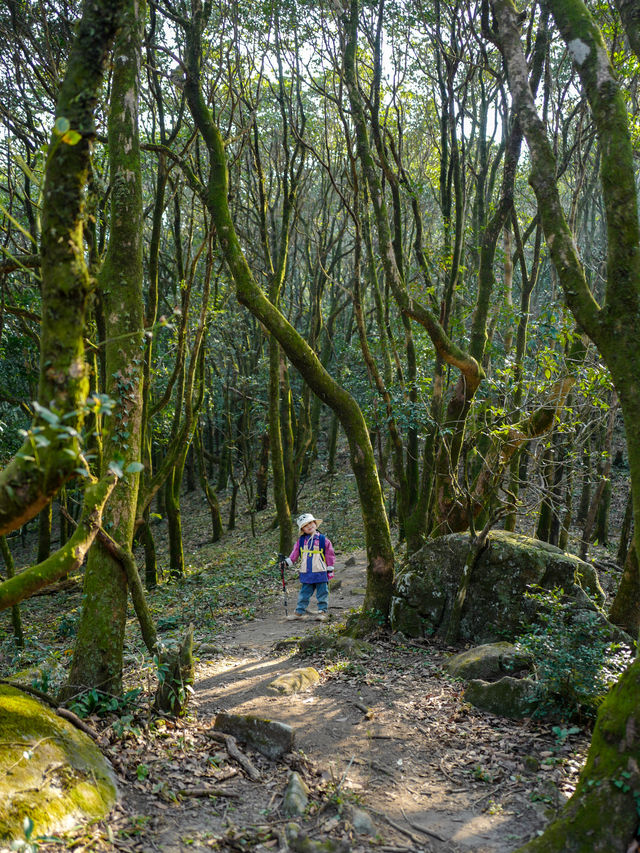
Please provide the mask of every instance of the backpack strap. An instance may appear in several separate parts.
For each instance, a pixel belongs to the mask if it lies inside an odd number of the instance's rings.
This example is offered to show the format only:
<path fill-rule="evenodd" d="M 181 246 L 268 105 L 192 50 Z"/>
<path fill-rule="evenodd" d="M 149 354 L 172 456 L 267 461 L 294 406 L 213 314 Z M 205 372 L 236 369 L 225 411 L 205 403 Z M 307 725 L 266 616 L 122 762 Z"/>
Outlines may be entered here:
<path fill-rule="evenodd" d="M 326 538 L 323 533 L 318 534 L 319 538 L 319 545 L 323 560 L 326 564 L 326 557 L 325 548 Z"/>

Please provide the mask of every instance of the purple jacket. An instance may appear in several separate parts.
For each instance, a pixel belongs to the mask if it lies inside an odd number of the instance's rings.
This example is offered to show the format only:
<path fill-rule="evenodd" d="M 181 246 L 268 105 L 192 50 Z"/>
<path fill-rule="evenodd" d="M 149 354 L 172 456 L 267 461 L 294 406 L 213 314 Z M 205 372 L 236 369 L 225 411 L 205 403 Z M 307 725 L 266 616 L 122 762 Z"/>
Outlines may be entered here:
<path fill-rule="evenodd" d="M 326 583 L 333 575 L 333 568 L 335 561 L 335 554 L 332 544 L 328 538 L 322 534 L 316 532 L 311 535 L 301 535 L 297 541 L 289 558 L 293 564 L 301 556 L 301 563 L 299 577 L 300 583 Z M 324 553 L 321 549 L 324 540 Z"/>

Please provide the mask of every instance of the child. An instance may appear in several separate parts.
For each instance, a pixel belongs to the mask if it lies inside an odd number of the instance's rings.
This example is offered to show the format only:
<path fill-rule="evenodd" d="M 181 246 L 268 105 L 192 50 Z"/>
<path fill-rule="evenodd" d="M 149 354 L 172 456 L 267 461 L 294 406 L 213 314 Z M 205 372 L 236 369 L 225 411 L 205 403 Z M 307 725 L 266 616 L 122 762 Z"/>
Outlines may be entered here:
<path fill-rule="evenodd" d="M 335 556 L 333 546 L 327 537 L 317 532 L 318 526 L 323 523 L 308 512 L 297 517 L 297 525 L 299 529 L 299 537 L 290 556 L 284 559 L 289 567 L 301 556 L 299 579 L 302 585 L 299 595 L 295 613 L 288 616 L 289 620 L 303 619 L 312 596 L 316 592 L 318 612 L 315 618 L 319 621 L 328 621 L 328 581 L 332 579 Z"/>

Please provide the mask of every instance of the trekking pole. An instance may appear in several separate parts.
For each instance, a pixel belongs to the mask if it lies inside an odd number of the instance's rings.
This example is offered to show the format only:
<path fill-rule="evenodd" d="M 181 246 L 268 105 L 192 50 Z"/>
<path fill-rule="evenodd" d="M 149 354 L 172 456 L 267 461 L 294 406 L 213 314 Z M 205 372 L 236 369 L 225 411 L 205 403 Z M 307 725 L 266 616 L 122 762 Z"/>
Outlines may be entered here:
<path fill-rule="evenodd" d="M 287 597 L 285 575 L 285 556 L 279 553 L 278 558 L 280 569 L 283 592 L 285 614 L 288 618 L 288 610 Z"/>

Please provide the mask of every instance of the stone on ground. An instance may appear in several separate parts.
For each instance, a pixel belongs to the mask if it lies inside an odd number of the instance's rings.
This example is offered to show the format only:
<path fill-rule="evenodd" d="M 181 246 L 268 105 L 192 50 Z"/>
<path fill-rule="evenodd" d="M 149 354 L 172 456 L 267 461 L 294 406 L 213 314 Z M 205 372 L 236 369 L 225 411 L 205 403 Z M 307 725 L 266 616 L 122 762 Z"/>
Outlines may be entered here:
<path fill-rule="evenodd" d="M 532 715 L 535 709 L 535 695 L 536 683 L 530 679 L 518 679 L 507 676 L 496 682 L 488 682 L 480 680 L 474 680 L 470 681 L 464 693 L 464 699 L 479 709 L 501 716 L 513 719 L 521 719 Z"/>
<path fill-rule="evenodd" d="M 343 635 L 336 636 L 334 632 L 314 632 L 299 640 L 299 647 L 301 651 L 312 649 L 325 650 L 334 649 L 344 656 L 351 658 L 361 658 L 373 653 L 374 649 L 372 645 L 364 641 L 359 640 Z"/>
<path fill-rule="evenodd" d="M 104 817 L 116 801 L 117 793 L 115 776 L 111 767 L 91 738 L 57 715 L 47 706 L 16 688 L 0 684 L 0 847 L 13 840 L 24 840 L 23 820 L 28 817 L 34 822 L 32 837 L 63 832 L 80 823 Z"/>
<path fill-rule="evenodd" d="M 485 644 L 469 649 L 450 658 L 445 664 L 445 670 L 452 676 L 466 680 L 479 679 L 486 681 L 496 681 L 508 674 L 512 675 L 522 670 L 531 668 L 532 660 L 531 656 L 522 652 L 513 644 L 506 642 Z"/>
<path fill-rule="evenodd" d="M 577 609 L 598 611 L 604 596 L 593 566 L 546 543 L 508 531 L 492 530 L 488 538 L 488 544 L 473 569 L 460 622 L 459 638 L 463 641 L 485 643 L 504 639 L 513 640 L 522 632 L 521 624 L 535 621 L 539 605 L 524 595 L 532 585 L 547 589 L 561 587 Z M 390 613 L 392 628 L 409 636 L 429 636 L 435 633 L 445 634 L 457 592 L 462 571 L 469 547 L 468 532 L 440 537 L 429 542 L 409 558 L 407 565 L 398 575 Z"/>
<path fill-rule="evenodd" d="M 214 729 L 233 736 L 247 744 L 270 759 L 274 760 L 291 751 L 294 745 L 294 731 L 290 726 L 284 723 L 261 718 L 251 715 L 236 715 L 224 713 L 219 713 L 216 717 L 214 724 Z"/>
<path fill-rule="evenodd" d="M 286 840 L 289 847 L 295 853 L 350 853 L 351 847 L 347 842 L 339 841 L 329 838 L 322 840 L 315 840 L 310 838 L 306 833 L 302 832 L 300 827 L 297 823 L 291 822 L 286 825 L 285 830 Z"/>
<path fill-rule="evenodd" d="M 369 814 L 362 809 L 353 806 L 350 810 L 349 818 L 355 832 L 359 835 L 365 835 L 370 837 L 374 837 L 378 834 L 376 828 Z"/>
<path fill-rule="evenodd" d="M 304 691 L 320 680 L 320 674 L 314 667 L 310 667 L 299 668 L 279 676 L 269 683 L 267 690 L 286 695 L 290 695 Z"/>
<path fill-rule="evenodd" d="M 290 773 L 287 787 L 284 794 L 282 809 L 284 814 L 291 817 L 303 815 L 305 813 L 308 803 L 308 788 L 298 773 L 294 771 Z"/>

